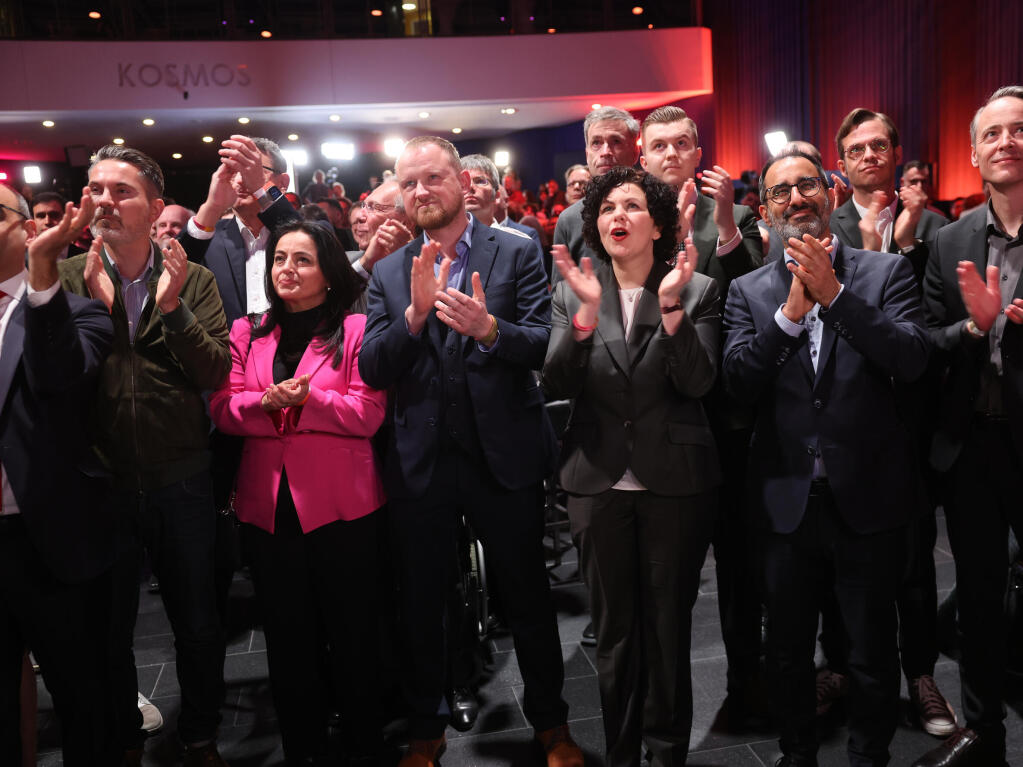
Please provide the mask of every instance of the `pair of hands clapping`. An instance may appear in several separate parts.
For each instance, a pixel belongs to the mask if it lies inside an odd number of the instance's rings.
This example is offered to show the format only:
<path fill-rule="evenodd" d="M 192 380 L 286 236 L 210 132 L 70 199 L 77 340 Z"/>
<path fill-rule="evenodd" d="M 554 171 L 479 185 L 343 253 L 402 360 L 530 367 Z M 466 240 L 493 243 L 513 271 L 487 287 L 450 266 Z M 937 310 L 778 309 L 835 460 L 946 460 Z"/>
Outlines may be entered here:
<path fill-rule="evenodd" d="M 304 404 L 309 395 L 309 385 L 310 377 L 307 373 L 297 378 L 292 378 L 266 388 L 261 401 L 261 406 L 264 411 L 270 412 Z"/>
<path fill-rule="evenodd" d="M 405 315 L 410 332 L 418 335 L 424 326 L 431 310 L 435 310 L 439 319 L 458 333 L 482 341 L 491 333 L 494 320 L 487 311 L 486 298 L 478 271 L 471 275 L 472 295 L 467 295 L 456 289 L 447 286 L 452 261 L 447 255 L 442 259 L 438 274 L 434 270 L 437 256 L 440 252 L 440 243 L 431 240 L 423 246 L 419 255 L 413 258 L 411 273 L 411 301 Z"/>

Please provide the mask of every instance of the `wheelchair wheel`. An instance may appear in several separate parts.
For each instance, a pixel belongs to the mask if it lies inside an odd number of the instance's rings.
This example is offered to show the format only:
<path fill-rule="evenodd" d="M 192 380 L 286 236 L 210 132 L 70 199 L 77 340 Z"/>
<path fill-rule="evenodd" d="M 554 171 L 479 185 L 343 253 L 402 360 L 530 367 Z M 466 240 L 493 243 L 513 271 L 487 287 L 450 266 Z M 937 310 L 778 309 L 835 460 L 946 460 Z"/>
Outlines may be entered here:
<path fill-rule="evenodd" d="M 463 575 L 464 596 L 466 608 L 476 629 L 478 637 L 482 640 L 486 635 L 489 615 L 486 571 L 484 553 L 482 544 L 469 530 L 468 539 L 468 565 Z"/>

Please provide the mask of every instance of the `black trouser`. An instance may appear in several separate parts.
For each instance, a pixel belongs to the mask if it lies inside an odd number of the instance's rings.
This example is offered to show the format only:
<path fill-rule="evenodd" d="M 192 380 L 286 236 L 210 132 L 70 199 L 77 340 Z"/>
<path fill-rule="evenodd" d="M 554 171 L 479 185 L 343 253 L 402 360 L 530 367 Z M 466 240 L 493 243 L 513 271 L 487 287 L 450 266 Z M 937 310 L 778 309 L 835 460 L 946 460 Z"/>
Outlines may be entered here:
<path fill-rule="evenodd" d="M 1006 713 L 1004 704 L 1007 655 L 1007 625 L 1004 602 L 1008 575 L 1008 532 L 1010 525 L 1019 540 L 1023 540 L 1023 508 L 1020 491 L 1023 468 L 1007 421 L 987 420 L 978 416 L 958 459 L 949 472 L 945 507 L 949 538 L 955 561 L 961 655 L 960 666 L 963 710 L 967 725 L 981 734 L 992 750 L 988 757 L 994 764 L 1004 760 L 1005 734 L 1004 720 Z"/>
<path fill-rule="evenodd" d="M 60 723 L 64 764 L 70 767 L 91 767 L 118 763 L 121 752 L 113 740 L 113 712 L 110 705 L 108 667 L 104 661 L 109 615 L 109 574 L 70 585 L 53 578 L 30 541 L 20 514 L 12 517 L 0 517 L 0 765 L 21 765 L 20 700 L 22 661 L 27 646 L 35 654 Z"/>
<path fill-rule="evenodd" d="M 899 685 L 895 594 L 901 568 L 903 528 L 866 535 L 856 534 L 839 516 L 827 482 L 815 481 L 800 525 L 792 534 L 763 533 L 765 584 L 769 623 L 768 640 L 771 689 L 779 722 L 782 752 L 811 760 L 816 756 L 814 654 L 821 583 L 831 582 L 849 643 L 848 662 L 850 689 L 848 708 L 849 757 L 852 767 L 882 767 L 889 762 L 888 748 L 897 726 Z"/>
<path fill-rule="evenodd" d="M 328 748 L 327 719 L 335 699 L 340 709 L 344 748 L 350 755 L 371 755 L 381 740 L 377 631 L 378 623 L 378 532 L 381 518 L 376 512 L 351 521 L 335 521 L 303 534 L 287 482 L 282 480 L 272 534 L 250 524 L 241 525 L 241 536 L 251 571 L 266 638 L 271 688 L 285 755 L 289 760 L 326 759 Z"/>
<path fill-rule="evenodd" d="M 568 707 L 560 697 L 564 675 L 561 648 L 542 546 L 543 528 L 542 485 L 510 491 L 496 483 L 487 467 L 458 448 L 446 445 L 440 452 L 430 485 L 421 498 L 389 500 L 391 535 L 401 586 L 401 624 L 406 646 L 404 658 L 408 665 L 403 686 L 411 709 L 410 736 L 415 739 L 440 738 L 451 715 L 445 697 L 446 684 L 445 605 L 455 564 L 451 553 L 460 514 L 465 514 L 484 548 L 487 565 L 494 573 L 524 682 L 523 712 L 533 728 L 541 731 L 566 723 Z"/>
<path fill-rule="evenodd" d="M 697 597 L 701 571 L 714 525 L 716 492 L 684 497 L 664 497 L 645 491 L 611 490 L 595 496 L 569 496 L 568 512 L 573 532 L 584 532 L 580 562 L 589 582 L 591 611 L 597 638 L 597 668 L 604 724 L 608 767 L 639 767 L 643 740 L 649 750 L 653 767 L 676 767 L 686 763 L 693 713 L 690 657 L 692 609 Z"/>
<path fill-rule="evenodd" d="M 178 721 L 178 735 L 188 745 L 214 740 L 221 717 L 220 708 L 226 691 L 223 677 L 225 641 L 217 605 L 214 569 L 216 514 L 213 505 L 209 474 L 205 471 L 168 486 L 140 494 L 127 492 L 120 496 L 122 553 L 113 571 L 110 652 L 112 660 L 113 690 L 118 740 L 124 749 L 140 748 L 146 737 L 137 705 L 138 684 L 133 647 L 133 637 L 139 602 L 139 572 L 143 545 L 160 585 L 160 594 L 175 637 L 176 670 L 181 694 L 181 711 Z"/>

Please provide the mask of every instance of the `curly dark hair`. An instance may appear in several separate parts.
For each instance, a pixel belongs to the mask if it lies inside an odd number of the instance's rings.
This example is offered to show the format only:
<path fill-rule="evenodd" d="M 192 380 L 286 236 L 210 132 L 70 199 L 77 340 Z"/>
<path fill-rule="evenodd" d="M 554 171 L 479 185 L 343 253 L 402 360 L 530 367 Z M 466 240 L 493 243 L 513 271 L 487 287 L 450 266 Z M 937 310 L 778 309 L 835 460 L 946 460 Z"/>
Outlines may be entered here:
<path fill-rule="evenodd" d="M 616 167 L 602 175 L 594 177 L 588 186 L 582 203 L 583 239 L 603 261 L 610 261 L 609 257 L 601 242 L 597 224 L 600 206 L 612 190 L 625 184 L 633 184 L 642 189 L 645 194 L 649 213 L 663 235 L 653 243 L 654 258 L 668 263 L 677 251 L 675 233 L 678 225 L 677 194 L 672 188 L 649 173 L 629 167 Z"/>
<path fill-rule="evenodd" d="M 252 338 L 267 336 L 276 326 L 286 310 L 284 303 L 275 290 L 272 279 L 272 270 L 277 244 L 284 235 L 294 232 L 306 233 L 315 242 L 318 265 L 329 287 L 325 301 L 323 320 L 314 336 L 318 351 L 333 352 L 332 368 L 338 368 L 342 360 L 344 332 L 344 319 L 353 303 L 359 296 L 362 290 L 362 281 L 352 267 L 346 254 L 329 225 L 301 220 L 295 220 L 278 227 L 271 235 L 266 245 L 265 289 L 270 305 L 264 323 L 253 331 Z"/>

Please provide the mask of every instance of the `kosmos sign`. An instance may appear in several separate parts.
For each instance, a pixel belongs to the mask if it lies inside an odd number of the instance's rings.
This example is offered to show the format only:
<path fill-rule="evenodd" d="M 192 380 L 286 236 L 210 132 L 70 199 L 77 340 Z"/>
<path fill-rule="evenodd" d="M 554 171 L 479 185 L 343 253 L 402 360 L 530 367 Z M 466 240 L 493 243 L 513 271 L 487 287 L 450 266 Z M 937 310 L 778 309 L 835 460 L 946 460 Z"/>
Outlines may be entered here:
<path fill-rule="evenodd" d="M 156 64 L 150 63 L 140 64 L 118 62 L 118 85 L 122 88 L 131 88 L 142 87 L 151 88 L 163 86 L 172 88 L 248 86 L 251 82 L 251 77 L 245 64 L 232 66 L 222 63 L 208 64 Z"/>

